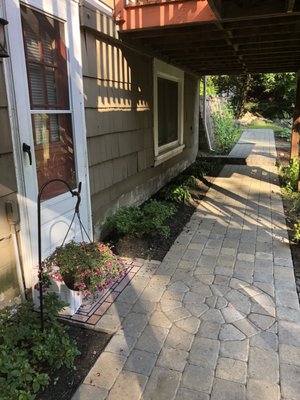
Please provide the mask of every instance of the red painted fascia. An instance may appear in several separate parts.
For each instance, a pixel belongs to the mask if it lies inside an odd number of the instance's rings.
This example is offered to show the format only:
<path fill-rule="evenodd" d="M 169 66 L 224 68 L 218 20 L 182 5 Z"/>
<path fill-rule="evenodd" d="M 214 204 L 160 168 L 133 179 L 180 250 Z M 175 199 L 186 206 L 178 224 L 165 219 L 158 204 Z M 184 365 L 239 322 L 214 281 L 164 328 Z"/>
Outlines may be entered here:
<path fill-rule="evenodd" d="M 132 3 L 126 4 L 126 0 L 115 0 L 115 10 L 114 14 L 116 23 L 120 25 L 120 30 L 132 30 L 156 27 L 161 27 L 173 25 L 187 24 L 191 23 L 212 21 L 217 19 L 209 5 L 207 0 L 192 0 L 170 1 L 161 1 L 157 2 L 147 1 L 143 3 L 140 2 L 136 4 Z"/>

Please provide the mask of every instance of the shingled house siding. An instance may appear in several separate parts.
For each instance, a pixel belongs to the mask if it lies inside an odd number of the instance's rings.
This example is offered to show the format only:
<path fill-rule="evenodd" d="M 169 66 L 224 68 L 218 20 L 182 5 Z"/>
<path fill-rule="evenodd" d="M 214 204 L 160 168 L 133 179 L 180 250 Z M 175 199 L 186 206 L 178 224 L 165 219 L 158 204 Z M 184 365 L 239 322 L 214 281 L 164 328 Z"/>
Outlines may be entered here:
<path fill-rule="evenodd" d="M 186 147 L 182 153 L 154 168 L 153 107 L 153 59 L 126 47 L 117 39 L 112 20 L 84 6 L 81 11 L 83 66 L 86 121 L 93 222 L 96 238 L 100 233 L 102 224 L 106 216 L 110 214 L 119 207 L 126 204 L 140 204 L 157 191 L 160 187 L 188 165 L 195 159 L 197 146 L 193 146 L 197 140 L 197 122 L 195 110 L 198 96 L 197 78 L 185 74 L 185 83 L 184 143 Z"/>
<path fill-rule="evenodd" d="M 5 203 L 8 201 L 16 201 L 16 194 L 17 188 L 12 150 L 12 144 L 7 101 L 3 70 L 3 65 L 0 61 L 0 115 L 1 127 L 0 134 L 1 138 L 0 153 L 0 308 L 19 295 L 18 283 L 17 281 L 15 257 L 10 227 L 7 221 L 5 210 Z"/>

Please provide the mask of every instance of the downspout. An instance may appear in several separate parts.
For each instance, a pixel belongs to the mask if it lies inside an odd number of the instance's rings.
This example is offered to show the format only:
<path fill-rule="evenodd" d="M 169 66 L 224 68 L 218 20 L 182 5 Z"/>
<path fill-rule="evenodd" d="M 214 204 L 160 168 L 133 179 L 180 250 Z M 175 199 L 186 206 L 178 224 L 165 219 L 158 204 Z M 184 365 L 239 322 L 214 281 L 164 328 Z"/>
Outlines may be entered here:
<path fill-rule="evenodd" d="M 208 145 L 210 151 L 214 151 L 212 147 L 207 124 L 207 106 L 206 99 L 207 101 L 206 90 L 207 87 L 206 82 L 206 76 L 203 76 L 203 121 L 205 133 Z"/>
<path fill-rule="evenodd" d="M 25 284 L 23 270 L 21 262 L 18 237 L 17 226 L 19 222 L 19 214 L 17 208 L 17 204 L 12 201 L 7 201 L 5 205 L 7 220 L 10 226 L 11 230 L 11 235 L 13 242 L 16 264 L 16 269 L 21 298 L 24 302 L 26 299 L 25 288 Z"/>

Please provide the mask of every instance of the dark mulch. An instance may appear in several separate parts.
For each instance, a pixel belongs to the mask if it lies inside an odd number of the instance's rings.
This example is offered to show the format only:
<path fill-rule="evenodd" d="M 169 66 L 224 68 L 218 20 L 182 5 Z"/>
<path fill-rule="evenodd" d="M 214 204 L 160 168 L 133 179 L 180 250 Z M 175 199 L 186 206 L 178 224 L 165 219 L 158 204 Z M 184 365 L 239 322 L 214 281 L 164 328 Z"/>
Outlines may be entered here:
<path fill-rule="evenodd" d="M 101 353 L 111 336 L 105 333 L 86 329 L 76 325 L 69 325 L 69 333 L 72 338 L 76 340 L 78 348 L 81 353 L 77 358 L 75 362 L 76 370 L 74 370 L 63 367 L 51 374 L 51 382 L 56 382 L 47 387 L 45 391 L 38 396 L 38 400 L 70 400 L 85 377 Z"/>
<path fill-rule="evenodd" d="M 292 239 L 293 233 L 293 226 L 297 218 L 297 214 L 290 211 L 291 207 L 291 201 L 283 197 L 283 204 L 285 212 L 289 238 L 290 243 L 290 247 L 293 261 L 295 278 L 298 294 L 300 297 L 300 244 L 295 243 Z M 277 153 L 277 159 L 281 164 L 282 166 L 286 166 L 289 164 L 290 156 L 290 143 L 280 137 L 276 131 L 275 133 L 275 141 Z"/>

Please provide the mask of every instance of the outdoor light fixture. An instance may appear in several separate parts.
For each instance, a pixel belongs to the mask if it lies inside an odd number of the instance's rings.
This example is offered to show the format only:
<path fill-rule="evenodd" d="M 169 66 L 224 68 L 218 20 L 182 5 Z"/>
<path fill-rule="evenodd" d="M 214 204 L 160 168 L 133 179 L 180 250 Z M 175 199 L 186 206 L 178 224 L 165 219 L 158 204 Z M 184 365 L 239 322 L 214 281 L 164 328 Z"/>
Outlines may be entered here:
<path fill-rule="evenodd" d="M 8 21 L 2 18 L 0 18 L 0 58 L 4 58 L 9 57 L 6 46 L 5 29 L 5 25 L 9 24 L 8 23 Z"/>

